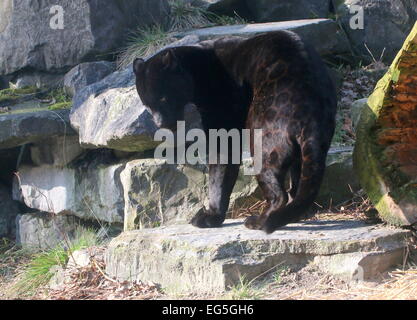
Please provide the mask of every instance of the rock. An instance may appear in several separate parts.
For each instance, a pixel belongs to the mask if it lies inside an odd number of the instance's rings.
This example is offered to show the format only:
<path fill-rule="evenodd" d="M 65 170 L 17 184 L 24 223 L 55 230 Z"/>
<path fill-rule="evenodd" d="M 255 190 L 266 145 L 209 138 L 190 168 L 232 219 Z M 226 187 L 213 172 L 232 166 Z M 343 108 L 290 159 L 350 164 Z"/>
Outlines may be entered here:
<path fill-rule="evenodd" d="M 32 112 L 17 114 L 6 114 L 0 115 L 0 149 L 7 149 L 30 143 L 38 142 L 49 138 L 63 136 L 73 136 L 77 134 L 71 127 L 69 121 L 69 110 L 57 110 L 52 112 L 48 111 Z"/>
<path fill-rule="evenodd" d="M 7 77 L 0 76 L 0 90 L 7 89 L 9 88 L 9 79 L 5 78 Z"/>
<path fill-rule="evenodd" d="M 121 182 L 123 186 L 125 202 L 125 211 L 124 230 L 132 230 L 144 227 L 152 227 L 163 224 L 163 225 L 189 221 L 206 203 L 207 193 L 207 170 L 205 166 L 170 165 L 163 160 L 155 159 L 129 161 L 121 174 Z"/>
<path fill-rule="evenodd" d="M 90 85 L 79 92 L 74 98 L 74 103 L 70 117 L 73 128 L 78 132 L 81 146 L 85 148 L 107 148 L 130 152 L 137 151 L 142 151 L 155 148 L 158 144 L 153 141 L 153 136 L 157 129 L 152 117 L 142 103 L 137 93 L 135 86 L 135 79 L 132 69 L 128 69 L 116 72 L 108 76 L 100 82 Z"/>
<path fill-rule="evenodd" d="M 317 50 L 321 55 L 342 54 L 350 53 L 350 46 L 345 34 L 338 29 L 338 25 L 333 21 L 328 19 L 308 19 L 306 20 L 300 20 L 280 22 L 256 24 L 239 25 L 223 26 L 199 29 L 184 33 L 179 33 L 179 37 L 190 35 L 192 34 L 197 36 L 202 40 L 207 40 L 227 36 L 232 36 L 251 37 L 261 33 L 283 30 L 289 30 L 295 32 L 302 38 L 310 42 Z"/>
<path fill-rule="evenodd" d="M 41 166 L 45 164 L 50 165 L 63 167 L 70 163 L 84 152 L 84 151 L 79 144 L 77 136 L 72 136 L 66 137 L 61 137 L 46 139 L 41 142 L 33 144 L 30 148 L 31 158 L 34 164 Z"/>
<path fill-rule="evenodd" d="M 108 0 L 104 6 L 101 2 L 92 0 L 60 1 L 57 8 L 57 2 L 52 0 L 38 1 L 21 1 L 3 0 L 0 9 L 0 74 L 5 75 L 28 69 L 38 71 L 56 73 L 60 71 L 66 71 L 79 63 L 94 60 L 97 56 L 104 57 L 108 56 L 123 45 L 129 31 L 155 23 L 164 23 L 167 18 L 166 12 L 168 8 L 166 0 L 127 0 L 123 1 L 115 0 Z"/>
<path fill-rule="evenodd" d="M 266 22 L 281 21 L 296 20 L 316 18 L 328 18 L 329 14 L 330 2 L 329 0 L 303 0 L 295 2 L 283 0 L 258 0 L 256 1 L 246 1 L 249 9 L 252 14 L 254 21 L 259 22 Z"/>
<path fill-rule="evenodd" d="M 319 194 L 315 202 L 323 208 L 328 208 L 332 205 L 336 205 L 353 198 L 354 193 L 361 189 L 358 179 L 353 168 L 352 156 L 353 152 L 353 147 L 336 148 L 332 147 L 329 151 L 326 170 L 320 190 Z"/>
<path fill-rule="evenodd" d="M 124 227 L 125 231 L 158 226 L 185 223 L 189 222 L 194 215 L 204 206 L 208 207 L 208 168 L 203 165 L 175 165 L 167 164 L 165 160 L 157 159 L 143 159 L 128 162 L 121 175 L 121 181 L 123 186 L 125 203 L 125 214 Z M 237 182 L 230 199 L 230 209 L 244 207 L 260 200 L 260 194 L 258 185 L 252 176 L 244 176 L 244 168 L 249 165 L 246 160 L 241 169 Z"/>
<path fill-rule="evenodd" d="M 17 216 L 16 221 L 17 234 L 16 239 L 17 243 L 26 248 L 35 249 L 50 249 L 62 244 L 69 239 L 71 239 L 80 221 L 73 216 L 62 215 L 64 216 L 55 216 L 42 212 L 38 212 L 36 213 L 30 213 Z"/>
<path fill-rule="evenodd" d="M 351 107 L 351 111 L 353 126 L 356 129 L 359 123 L 361 115 L 362 112 L 367 105 L 367 102 L 368 98 L 364 98 L 362 99 L 361 99 L 354 101 Z"/>
<path fill-rule="evenodd" d="M 72 69 L 65 75 L 64 82 L 64 89 L 69 96 L 74 96 L 76 92 L 89 85 L 97 82 L 101 80 L 111 73 L 115 71 L 117 65 L 113 62 L 103 61 L 96 62 L 84 63 L 78 65 Z"/>
<path fill-rule="evenodd" d="M 139 152 L 154 149 L 158 144 L 153 139 L 157 128 L 150 113 L 146 110 L 137 93 L 135 83 L 135 76 L 130 65 L 130 67 L 122 71 L 116 71 L 102 80 L 89 86 L 78 92 L 74 97 L 74 104 L 71 111 L 71 125 L 78 131 L 82 148 L 107 148 L 130 152 Z M 169 46 L 191 45 L 198 42 L 198 37 L 190 36 L 174 43 Z M 190 127 L 198 127 L 197 123 L 189 123 Z M 187 114 L 191 118 L 195 118 L 192 112 Z"/>
<path fill-rule="evenodd" d="M 249 21 L 253 21 L 254 19 L 253 12 L 251 12 L 248 6 L 248 2 L 245 0 L 204 0 L 206 8 L 210 11 L 218 15 L 223 16 L 221 15 L 235 16 L 236 14 L 245 19 Z"/>
<path fill-rule="evenodd" d="M 413 29 L 387 73 L 378 83 L 375 90 L 369 98 L 365 107 L 362 112 L 356 131 L 357 136 L 354 154 L 354 166 L 363 188 L 378 211 L 381 218 L 390 223 L 396 225 L 408 226 L 417 222 L 417 187 L 416 183 L 417 175 L 417 125 L 417 96 L 416 92 L 417 80 L 416 76 L 417 70 L 417 22 Z"/>
<path fill-rule="evenodd" d="M 359 281 L 364 280 L 369 280 L 378 276 L 388 270 L 392 267 L 401 263 L 404 255 L 404 248 L 397 248 L 399 249 L 391 250 L 386 252 L 382 251 L 368 252 L 357 252 L 341 254 L 333 256 L 318 256 L 314 258 L 313 262 L 322 270 L 328 273 L 330 273 L 348 281 L 357 280 Z"/>
<path fill-rule="evenodd" d="M 302 0 L 294 2 L 283 0 L 259 0 L 255 1 L 245 0 L 221 0 L 219 1 L 206 1 L 211 3 L 208 7 L 209 10 L 217 14 L 233 16 L 237 14 L 249 21 L 262 22 L 297 20 L 313 18 L 328 18 L 330 11 L 330 0 Z"/>
<path fill-rule="evenodd" d="M 19 204 L 15 201 L 13 201 L 11 192 L 8 188 L 1 184 L 0 185 L 0 239 L 4 237 L 14 237 L 15 229 L 15 221 L 16 217 L 20 212 Z"/>
<path fill-rule="evenodd" d="M 32 72 L 28 73 L 19 74 L 11 81 L 15 83 L 16 88 L 34 87 L 39 88 L 52 88 L 59 87 L 59 85 L 62 85 L 64 76 L 61 74 L 53 74 L 42 72 Z"/>
<path fill-rule="evenodd" d="M 89 265 L 91 261 L 90 256 L 89 250 L 87 249 L 83 249 L 81 250 L 77 250 L 71 253 L 68 263 L 67 262 L 67 267 L 85 267 Z"/>
<path fill-rule="evenodd" d="M 54 275 L 50 278 L 49 284 L 49 288 L 56 291 L 61 290 L 64 288 L 65 284 L 71 283 L 70 282 L 71 278 L 67 276 L 67 274 L 65 270 L 62 266 L 58 265 L 55 265 L 50 268 L 49 272 Z"/>
<path fill-rule="evenodd" d="M 383 54 L 382 60 L 388 64 L 392 62 L 417 19 L 417 2 L 410 0 L 332 0 L 334 5 L 336 14 L 339 18 L 341 23 L 351 42 L 353 48 L 358 55 L 364 60 L 368 62 L 372 62 L 372 57 L 364 45 L 365 43 L 376 60 L 379 60 Z M 348 11 L 355 5 L 359 5 L 363 7 L 364 11 L 364 29 L 351 29 L 350 22 L 357 12 L 352 14 Z"/>
<path fill-rule="evenodd" d="M 356 270 L 361 266 L 364 280 L 378 276 L 372 263 L 366 264 L 355 256 L 358 252 L 368 257 L 373 255 L 385 263 L 377 271 L 402 263 L 402 255 L 395 255 L 406 247 L 406 238 L 411 235 L 409 231 L 378 226 L 371 226 L 359 221 L 311 221 L 287 226 L 267 236 L 264 232 L 245 229 L 241 220 L 227 220 L 223 228 L 211 229 L 199 229 L 189 225 L 181 225 L 125 232 L 111 241 L 105 254 L 106 272 L 109 276 L 122 281 L 151 281 L 160 285 L 169 292 L 184 293 L 188 292 L 213 294 L 240 283 L 243 276 L 249 281 L 269 271 L 272 272 L 277 265 L 303 266 L 319 258 L 331 260 L 334 266 L 337 260 L 341 261 L 339 268 L 345 268 L 346 263 L 354 265 L 356 258 Z M 348 253 L 354 255 L 354 259 L 347 260 Z M 324 270 L 331 274 L 334 269 Z"/>
<path fill-rule="evenodd" d="M 17 200 L 23 199 L 24 203 L 29 207 L 37 210 L 62 215 L 70 214 L 86 220 L 101 221 L 112 223 L 123 223 L 123 213 L 124 207 L 123 192 L 120 180 L 120 172 L 124 169 L 124 164 L 107 164 L 96 161 L 80 164 L 62 168 L 46 165 L 36 167 L 26 165 L 19 168 L 20 188 L 19 187 L 19 181 L 15 179 L 13 198 Z"/>

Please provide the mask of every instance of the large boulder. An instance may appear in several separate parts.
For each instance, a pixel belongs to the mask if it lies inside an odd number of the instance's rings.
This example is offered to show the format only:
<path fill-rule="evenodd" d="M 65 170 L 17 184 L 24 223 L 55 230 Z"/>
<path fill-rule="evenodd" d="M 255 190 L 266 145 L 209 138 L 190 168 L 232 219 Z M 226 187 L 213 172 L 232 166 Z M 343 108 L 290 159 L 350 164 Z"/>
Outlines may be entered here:
<path fill-rule="evenodd" d="M 150 227 L 165 224 L 170 224 L 189 221 L 206 203 L 207 197 L 207 170 L 205 166 L 192 166 L 167 164 L 166 161 L 158 159 L 146 159 L 142 160 L 135 160 L 128 163 L 121 175 L 121 182 L 123 186 L 125 202 L 125 213 L 124 230 L 130 230 L 139 229 L 143 227 Z"/>
<path fill-rule="evenodd" d="M 46 111 L 34 112 L 28 112 L 13 114 L 0 114 L 0 149 L 4 149 L 11 148 L 56 137 L 69 136 L 73 136 L 77 134 L 71 127 L 69 121 L 69 110 L 58 110 L 54 111 L 44 110 Z"/>
<path fill-rule="evenodd" d="M 85 148 L 107 148 L 131 152 L 152 149 L 157 145 L 153 140 L 153 136 L 157 129 L 152 117 L 140 100 L 135 87 L 135 76 L 131 68 L 122 71 L 118 71 L 108 76 L 101 81 L 86 87 L 75 95 L 74 102 L 70 117 L 72 126 L 79 134 L 79 140 L 81 145 Z"/>
<path fill-rule="evenodd" d="M 65 0 L 57 2 L 53 0 L 37 1 L 13 0 L 2 0 L 0 7 L 0 74 L 11 74 L 22 70 L 29 69 L 54 73 L 63 70 L 67 70 L 81 62 L 88 61 L 111 54 L 123 44 L 129 31 L 157 22 L 162 23 L 167 19 L 166 11 L 167 7 L 167 0 L 109 0 L 105 2 L 94 0 Z M 63 25 L 57 20 L 62 12 Z"/>
<path fill-rule="evenodd" d="M 150 113 L 145 108 L 136 90 L 134 73 L 131 66 L 122 71 L 116 71 L 100 81 L 86 87 L 75 94 L 70 117 L 72 127 L 79 133 L 80 144 L 85 148 L 108 148 L 116 150 L 131 152 L 139 152 L 154 149 L 158 144 L 153 139 L 157 128 Z M 189 36 L 173 43 L 169 46 L 192 45 L 198 43 L 199 38 L 195 36 Z M 200 126 L 194 112 L 187 112 L 189 128 Z"/>
<path fill-rule="evenodd" d="M 333 20 L 327 19 L 308 19 L 304 20 L 297 20 L 281 22 L 277 22 L 254 24 L 239 25 L 223 26 L 199 29 L 183 33 L 178 34 L 179 37 L 190 35 L 198 36 L 202 40 L 216 39 L 220 37 L 231 36 L 251 37 L 263 33 L 285 30 L 293 31 L 305 40 L 310 42 L 317 50 L 322 55 L 341 55 L 350 53 L 350 46 L 347 38 L 344 32 L 340 30 L 337 24 Z"/>
<path fill-rule="evenodd" d="M 20 245 L 25 248 L 36 250 L 42 249 L 47 250 L 55 247 L 59 245 L 63 245 L 72 239 L 79 224 L 79 220 L 73 216 L 55 216 L 51 214 L 43 212 L 38 212 L 34 213 L 30 213 L 16 216 L 16 242 Z"/>
<path fill-rule="evenodd" d="M 387 73 L 378 83 L 374 92 L 369 98 L 367 104 L 363 109 L 356 132 L 357 137 L 354 155 L 354 165 L 362 185 L 382 218 L 388 222 L 397 225 L 411 225 L 417 222 L 417 90 L 417 22 L 413 29 Z"/>
<path fill-rule="evenodd" d="M 358 55 L 363 59 L 370 62 L 373 58 L 378 60 L 382 57 L 383 61 L 387 63 L 391 63 L 413 26 L 417 18 L 417 2 L 413 0 L 332 0 L 334 5 L 336 15 L 338 16 L 343 27 L 350 39 L 353 48 Z M 350 13 L 351 7 L 360 5 L 364 11 L 364 29 L 354 29 L 350 27 L 350 22 L 356 13 Z M 365 43 L 368 48 L 365 47 Z"/>
<path fill-rule="evenodd" d="M 165 160 L 159 159 L 143 159 L 128 162 L 121 175 L 125 201 L 125 211 L 124 230 L 131 230 L 162 225 L 168 225 L 188 222 L 204 206 L 208 206 L 208 167 L 204 165 L 179 165 L 167 164 Z M 244 176 L 244 168 L 248 166 L 249 162 L 245 161 L 241 169 L 237 182 L 230 199 L 230 208 L 240 208 L 260 199 L 258 187 L 252 176 Z"/>
<path fill-rule="evenodd" d="M 101 221 L 112 223 L 123 223 L 124 199 L 120 178 L 120 174 L 125 164 L 119 163 L 112 164 L 105 160 L 100 159 L 100 154 L 94 154 L 92 160 L 83 159 L 70 166 L 61 168 L 49 165 L 36 166 L 24 165 L 19 168 L 18 172 L 19 178 L 14 180 L 14 199 L 22 201 L 29 207 L 41 211 L 62 215 L 70 214 L 86 220 Z"/>
<path fill-rule="evenodd" d="M 252 1 L 246 1 L 249 9 L 252 14 L 255 21 L 258 22 L 263 22 L 282 21 L 306 19 L 317 18 L 328 18 L 329 14 L 330 4 L 330 0 L 299 0 L 295 2 L 286 0 L 262 0 Z"/>
<path fill-rule="evenodd" d="M 54 166 L 63 167 L 71 163 L 75 159 L 84 153 L 85 150 L 80 147 L 78 140 L 78 136 L 64 136 L 49 138 L 33 144 L 30 147 L 30 153 L 32 162 L 37 166 L 41 166 L 45 164 Z"/>
<path fill-rule="evenodd" d="M 249 281 L 274 272 L 279 267 L 301 268 L 312 262 L 327 274 L 333 274 L 349 280 L 366 280 L 378 277 L 391 267 L 403 263 L 407 238 L 411 235 L 410 231 L 366 224 L 361 221 L 311 221 L 290 225 L 269 235 L 264 232 L 245 228 L 241 220 L 227 220 L 222 228 L 210 229 L 201 229 L 188 225 L 179 225 L 150 229 L 125 232 L 111 241 L 105 253 L 106 273 L 111 277 L 121 281 L 151 281 L 162 286 L 168 293 L 207 293 L 214 294 L 242 283 L 242 279 Z"/>
<path fill-rule="evenodd" d="M 250 21 L 261 22 L 283 21 L 316 18 L 327 18 L 330 11 L 330 0 L 300 0 L 296 1 L 280 0 L 205 0 L 209 2 L 208 9 L 213 12 L 220 15 L 228 15 L 232 16 L 236 14 Z"/>
<path fill-rule="evenodd" d="M 64 89 L 69 96 L 74 96 L 76 92 L 91 84 L 95 83 L 101 80 L 111 73 L 115 71 L 117 65 L 113 62 L 103 61 L 98 61 L 96 62 L 92 62 L 82 63 L 78 65 L 72 69 L 65 75 L 64 82 Z"/>
<path fill-rule="evenodd" d="M 360 191 L 360 184 L 353 168 L 353 163 L 352 159 L 353 149 L 352 147 L 334 147 L 329 150 L 329 153 L 327 159 L 327 166 L 319 194 L 315 202 L 317 204 L 322 208 L 328 208 L 333 205 L 335 206 L 353 198 L 355 192 Z"/>

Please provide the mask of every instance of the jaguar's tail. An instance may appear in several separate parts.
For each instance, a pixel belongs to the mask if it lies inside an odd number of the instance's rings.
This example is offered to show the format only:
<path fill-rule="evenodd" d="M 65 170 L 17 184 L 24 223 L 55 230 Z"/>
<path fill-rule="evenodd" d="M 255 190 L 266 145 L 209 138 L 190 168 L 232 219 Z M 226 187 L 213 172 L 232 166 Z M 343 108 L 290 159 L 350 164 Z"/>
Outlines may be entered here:
<path fill-rule="evenodd" d="M 270 214 L 264 224 L 263 228 L 267 233 L 271 233 L 279 228 L 288 224 L 289 223 L 299 221 L 313 203 L 318 194 L 325 170 L 328 148 L 314 146 L 310 141 L 301 146 L 301 155 L 302 159 L 301 174 L 296 195 L 293 201 L 287 205 Z"/>

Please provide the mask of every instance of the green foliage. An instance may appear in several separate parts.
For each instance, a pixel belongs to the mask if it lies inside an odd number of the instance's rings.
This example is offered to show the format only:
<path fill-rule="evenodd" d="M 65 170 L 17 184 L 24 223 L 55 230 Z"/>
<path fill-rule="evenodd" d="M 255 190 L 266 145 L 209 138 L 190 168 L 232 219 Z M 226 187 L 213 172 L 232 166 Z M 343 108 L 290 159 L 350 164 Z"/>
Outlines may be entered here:
<path fill-rule="evenodd" d="M 244 19 L 235 14 L 235 16 L 220 16 L 208 11 L 199 5 L 194 1 L 170 0 L 170 19 L 168 28 L 160 25 L 155 25 L 148 27 L 140 28 L 128 38 L 126 47 L 119 53 L 118 60 L 118 68 L 123 69 L 127 67 L 133 62 L 135 58 L 147 58 L 169 44 L 175 41 L 174 33 L 183 32 L 198 28 L 209 27 L 219 25 L 228 25 L 243 24 L 247 23 Z"/>
<path fill-rule="evenodd" d="M 261 298 L 261 293 L 260 291 L 255 289 L 252 285 L 252 281 L 248 281 L 245 276 L 244 276 L 239 279 L 239 283 L 236 285 L 230 288 L 230 293 L 229 295 L 231 300 L 257 300 Z"/>
<path fill-rule="evenodd" d="M 53 275 L 50 271 L 53 266 L 64 266 L 68 258 L 68 254 L 61 245 L 55 248 L 48 251 L 39 253 L 34 255 L 32 259 L 27 266 L 23 274 L 21 279 L 14 285 L 13 290 L 19 295 L 23 294 L 27 295 L 34 294 L 39 287 L 43 285 L 46 285 Z"/>
<path fill-rule="evenodd" d="M 75 251 L 87 248 L 94 246 L 100 245 L 101 242 L 97 234 L 95 229 L 89 228 L 85 228 L 80 226 L 75 230 L 74 239 L 71 243 L 70 251 Z"/>
<path fill-rule="evenodd" d="M 58 110 L 67 109 L 71 108 L 72 104 L 71 102 L 62 102 L 60 103 L 56 103 L 48 107 L 48 110 Z"/>
<path fill-rule="evenodd" d="M 29 296 L 35 294 L 39 287 L 46 285 L 50 280 L 54 274 L 52 271 L 55 266 L 65 267 L 72 252 L 94 246 L 101 244 L 94 229 L 87 229 L 80 226 L 75 230 L 74 239 L 69 242 L 65 241 L 53 248 L 39 253 L 33 253 L 31 260 L 24 269 L 18 282 L 13 286 L 12 291 L 18 296 Z"/>
<path fill-rule="evenodd" d="M 210 21 L 214 23 L 216 25 L 222 26 L 233 25 L 237 25 L 246 24 L 249 22 L 240 16 L 236 12 L 234 16 L 218 15 L 212 13 L 208 16 L 210 16 Z"/>
<path fill-rule="evenodd" d="M 71 97 L 67 95 L 63 89 L 64 88 L 57 88 L 48 92 L 45 98 L 45 99 L 54 100 L 56 104 L 57 103 L 67 103 L 71 101 Z"/>
<path fill-rule="evenodd" d="M 173 0 L 169 2 L 171 10 L 170 13 L 171 20 L 170 21 L 170 31 L 182 31 L 197 28 L 205 27 L 211 24 L 212 22 L 207 11 L 203 8 L 197 5 L 193 2 L 188 2 L 181 0 Z"/>
<path fill-rule="evenodd" d="M 288 272 L 289 268 L 285 266 L 281 266 L 275 271 L 273 275 L 273 279 L 276 284 L 280 284 L 282 280 L 283 275 Z"/>
<path fill-rule="evenodd" d="M 127 46 L 120 54 L 118 58 L 118 68 L 123 69 L 127 67 L 132 63 L 135 58 L 143 57 L 144 58 L 149 56 L 153 54 L 163 47 L 167 45 L 173 41 L 168 32 L 164 31 L 163 27 L 159 25 L 155 25 L 150 27 L 140 28 L 134 33 L 129 37 Z"/>
<path fill-rule="evenodd" d="M 16 89 L 9 88 L 9 89 L 0 90 L 0 102 L 9 101 L 13 101 L 18 99 L 25 95 L 34 94 L 40 91 L 35 87 L 30 86 L 28 87 L 27 87 Z"/>

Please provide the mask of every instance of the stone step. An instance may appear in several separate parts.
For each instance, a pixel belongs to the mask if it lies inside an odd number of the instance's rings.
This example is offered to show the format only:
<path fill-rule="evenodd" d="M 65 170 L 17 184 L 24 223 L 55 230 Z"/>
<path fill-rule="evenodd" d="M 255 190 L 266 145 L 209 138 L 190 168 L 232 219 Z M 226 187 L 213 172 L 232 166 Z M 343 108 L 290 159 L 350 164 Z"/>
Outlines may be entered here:
<path fill-rule="evenodd" d="M 183 33 L 179 33 L 178 36 L 180 38 L 191 35 L 198 36 L 200 40 L 208 40 L 226 36 L 234 36 L 251 37 L 262 33 L 285 30 L 289 30 L 294 32 L 304 39 L 312 43 L 321 55 L 337 54 L 350 53 L 350 47 L 349 42 L 344 32 L 340 30 L 336 22 L 329 19 L 306 19 L 302 20 L 297 20 L 277 22 L 240 25 L 223 26 L 198 29 Z"/>
<path fill-rule="evenodd" d="M 349 279 L 371 279 L 395 265 L 402 263 L 405 240 L 410 235 L 408 231 L 374 225 L 369 225 L 361 221 L 311 221 L 289 225 L 269 235 L 261 231 L 248 230 L 243 225 L 241 220 L 227 220 L 222 228 L 214 229 L 198 229 L 190 225 L 179 225 L 126 232 L 111 241 L 105 255 L 107 274 L 119 280 L 136 281 L 151 281 L 159 284 L 168 291 L 180 293 L 190 292 L 207 293 L 220 292 L 240 282 L 242 276 L 249 280 L 269 272 L 280 266 L 303 266 L 309 263 L 314 263 L 323 271 Z"/>

